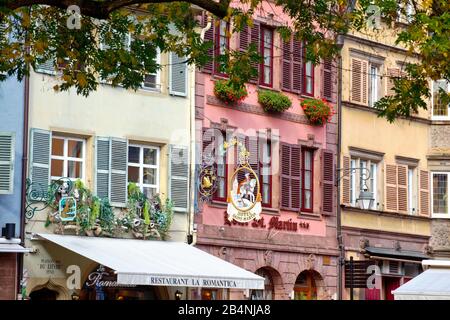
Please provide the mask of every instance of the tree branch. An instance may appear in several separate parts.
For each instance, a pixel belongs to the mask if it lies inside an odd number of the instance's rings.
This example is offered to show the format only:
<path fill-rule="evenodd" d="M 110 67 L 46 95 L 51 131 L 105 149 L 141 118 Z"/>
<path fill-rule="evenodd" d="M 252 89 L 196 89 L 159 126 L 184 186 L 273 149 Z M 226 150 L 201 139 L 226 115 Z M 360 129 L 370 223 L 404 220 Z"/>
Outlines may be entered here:
<path fill-rule="evenodd" d="M 66 10 L 70 5 L 75 5 L 79 7 L 82 15 L 100 19 L 107 19 L 110 13 L 118 9 L 128 6 L 136 4 L 169 3 L 178 1 L 172 0 L 107 0 L 103 1 L 87 0 L 0 0 L 0 7 L 4 7 L 13 10 L 23 7 L 33 5 L 48 5 Z M 184 2 L 190 3 L 196 5 L 220 18 L 226 17 L 231 0 L 220 0 L 216 2 L 212 0 L 185 0 Z"/>

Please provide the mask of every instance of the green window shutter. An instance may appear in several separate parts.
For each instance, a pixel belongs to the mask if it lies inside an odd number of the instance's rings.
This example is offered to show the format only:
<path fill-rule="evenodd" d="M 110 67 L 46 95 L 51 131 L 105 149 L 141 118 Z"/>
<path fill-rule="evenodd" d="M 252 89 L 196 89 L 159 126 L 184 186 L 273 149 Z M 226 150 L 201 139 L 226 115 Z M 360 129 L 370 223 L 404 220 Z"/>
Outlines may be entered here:
<path fill-rule="evenodd" d="M 180 146 L 170 145 L 169 174 L 169 198 L 173 201 L 174 207 L 174 211 L 181 212 L 188 212 L 189 204 L 189 156 L 188 147 L 184 146 Z"/>
<path fill-rule="evenodd" d="M 126 139 L 112 138 L 111 139 L 110 167 L 111 168 L 110 175 L 110 197 L 111 205 L 118 207 L 125 207 L 127 202 L 127 173 L 128 151 L 128 143 Z"/>
<path fill-rule="evenodd" d="M 188 82 L 187 74 L 187 70 L 186 57 L 180 57 L 175 53 L 171 52 L 170 56 L 169 87 L 169 93 L 173 95 L 182 96 L 184 97 L 187 96 L 187 80 Z"/>
<path fill-rule="evenodd" d="M 0 194 L 13 194 L 14 169 L 15 140 L 15 134 L 11 132 L 5 133 L 0 133 Z"/>
<path fill-rule="evenodd" d="M 110 177 L 111 167 L 110 167 L 111 139 L 107 137 L 97 137 L 96 142 L 96 195 L 100 198 L 109 198 L 110 194 Z"/>
<path fill-rule="evenodd" d="M 33 185 L 32 194 L 39 193 L 45 193 L 47 189 L 50 182 L 50 168 L 51 162 L 50 158 L 51 152 L 51 144 L 52 134 L 50 131 L 33 128 L 31 130 L 31 143 L 30 147 L 31 151 L 30 172 L 29 174 Z"/>

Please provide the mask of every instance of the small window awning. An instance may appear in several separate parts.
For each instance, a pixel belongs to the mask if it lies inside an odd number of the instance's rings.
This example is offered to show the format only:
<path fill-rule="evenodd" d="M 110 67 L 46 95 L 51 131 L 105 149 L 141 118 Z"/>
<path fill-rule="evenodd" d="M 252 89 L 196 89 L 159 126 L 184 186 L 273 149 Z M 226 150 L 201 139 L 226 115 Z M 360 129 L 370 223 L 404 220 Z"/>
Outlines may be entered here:
<path fill-rule="evenodd" d="M 372 247 L 369 246 L 364 248 L 366 252 L 370 254 L 371 255 L 376 256 L 396 258 L 404 259 L 417 260 L 430 259 L 428 258 L 430 257 L 423 253 L 418 251 L 402 250 L 397 250 L 388 248 Z"/>
<path fill-rule="evenodd" d="M 30 249 L 24 247 L 18 244 L 12 243 L 0 243 L 0 253 L 26 253 L 30 252 Z"/>
<path fill-rule="evenodd" d="M 145 285 L 218 288 L 254 289 L 264 289 L 264 278 L 196 248 L 185 243 L 179 242 L 126 239 L 74 236 L 50 234 L 37 234 L 38 237 L 52 242 L 73 252 L 114 270 L 117 274 L 117 283 L 125 285 Z"/>
<path fill-rule="evenodd" d="M 409 281 L 392 292 L 394 295 L 395 300 L 450 300 L 450 269 L 437 269 L 429 269 Z"/>

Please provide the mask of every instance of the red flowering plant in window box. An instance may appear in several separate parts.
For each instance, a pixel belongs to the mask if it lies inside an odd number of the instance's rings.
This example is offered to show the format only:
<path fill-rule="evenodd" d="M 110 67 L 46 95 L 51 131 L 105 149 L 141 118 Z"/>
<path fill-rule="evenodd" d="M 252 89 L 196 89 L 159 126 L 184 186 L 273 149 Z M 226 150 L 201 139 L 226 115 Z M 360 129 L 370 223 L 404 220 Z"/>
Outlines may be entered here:
<path fill-rule="evenodd" d="M 228 80 L 217 80 L 214 85 L 214 93 L 217 98 L 222 101 L 226 104 L 230 104 L 232 105 L 237 103 L 243 100 L 248 94 L 245 85 L 241 86 L 235 86 Z"/>
<path fill-rule="evenodd" d="M 332 117 L 335 113 L 333 107 L 324 99 L 319 99 L 309 98 L 305 99 L 301 102 L 301 106 L 305 114 L 308 118 L 311 124 L 319 126 L 331 121 Z"/>

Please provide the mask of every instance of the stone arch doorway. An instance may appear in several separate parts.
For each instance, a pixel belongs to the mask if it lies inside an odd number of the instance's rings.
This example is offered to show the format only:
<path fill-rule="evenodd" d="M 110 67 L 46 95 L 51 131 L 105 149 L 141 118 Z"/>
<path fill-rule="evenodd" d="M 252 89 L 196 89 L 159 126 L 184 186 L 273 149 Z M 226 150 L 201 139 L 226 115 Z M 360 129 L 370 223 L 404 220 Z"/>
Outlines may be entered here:
<path fill-rule="evenodd" d="M 324 286 L 323 277 L 317 271 L 313 270 L 303 270 L 297 277 L 294 288 L 294 300 L 318 300 L 323 294 L 323 290 Z"/>
<path fill-rule="evenodd" d="M 264 290 L 251 290 L 250 295 L 250 300 L 274 300 L 278 297 L 279 293 L 278 293 L 282 285 L 281 276 L 278 271 L 270 267 L 263 267 L 256 270 L 255 273 L 256 274 L 264 278 L 265 278 L 265 283 L 264 281 L 265 286 Z"/>
<path fill-rule="evenodd" d="M 58 292 L 45 287 L 31 292 L 29 296 L 31 300 L 43 301 L 44 300 L 57 300 L 58 294 Z"/>
<path fill-rule="evenodd" d="M 52 281 L 50 278 L 48 281 L 43 284 L 35 286 L 31 291 L 28 297 L 32 300 L 68 300 L 69 298 L 68 294 L 65 288 Z"/>

